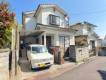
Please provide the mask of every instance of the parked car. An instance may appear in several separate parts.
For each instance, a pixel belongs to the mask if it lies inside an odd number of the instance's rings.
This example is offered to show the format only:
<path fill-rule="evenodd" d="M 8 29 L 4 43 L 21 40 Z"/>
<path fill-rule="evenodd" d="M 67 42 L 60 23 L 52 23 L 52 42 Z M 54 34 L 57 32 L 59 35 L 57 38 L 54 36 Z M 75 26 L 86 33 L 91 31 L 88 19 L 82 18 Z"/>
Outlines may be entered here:
<path fill-rule="evenodd" d="M 54 63 L 54 56 L 48 52 L 47 48 L 45 47 L 47 46 L 35 44 L 30 44 L 27 50 L 27 56 L 29 61 L 31 65 L 30 64 L 31 68 L 31 69 L 36 68 L 49 67 Z"/>

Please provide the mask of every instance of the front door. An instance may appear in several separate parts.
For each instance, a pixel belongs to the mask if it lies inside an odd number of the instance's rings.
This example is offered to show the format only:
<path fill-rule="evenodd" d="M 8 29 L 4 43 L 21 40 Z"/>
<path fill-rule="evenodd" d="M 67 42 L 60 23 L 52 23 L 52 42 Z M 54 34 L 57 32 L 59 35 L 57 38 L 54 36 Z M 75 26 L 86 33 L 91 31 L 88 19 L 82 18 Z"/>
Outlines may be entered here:
<path fill-rule="evenodd" d="M 50 49 L 50 48 L 52 45 L 52 39 L 51 41 L 52 37 L 53 36 L 46 36 L 46 45 L 49 51 Z M 42 36 L 42 42 L 44 45 L 44 36 Z"/>

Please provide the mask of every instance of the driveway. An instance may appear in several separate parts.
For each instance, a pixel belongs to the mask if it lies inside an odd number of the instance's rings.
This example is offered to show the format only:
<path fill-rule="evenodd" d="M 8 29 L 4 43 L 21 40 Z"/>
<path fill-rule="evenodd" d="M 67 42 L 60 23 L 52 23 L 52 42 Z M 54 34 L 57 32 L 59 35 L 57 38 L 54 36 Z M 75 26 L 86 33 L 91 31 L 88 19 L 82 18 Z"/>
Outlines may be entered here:
<path fill-rule="evenodd" d="M 19 61 L 20 65 L 20 70 L 21 80 L 50 80 L 56 76 L 61 74 L 65 72 L 66 71 L 68 71 L 68 69 L 73 68 L 75 65 L 76 67 L 76 64 L 72 62 L 66 61 L 65 62 L 65 63 L 61 65 L 57 65 L 55 64 L 53 65 L 49 68 L 44 68 L 35 70 L 31 70 L 30 68 L 30 64 L 25 56 L 24 56 L 18 60 L 21 60 Z"/>
<path fill-rule="evenodd" d="M 106 57 L 96 57 L 98 58 L 93 61 L 89 62 L 88 62 L 77 67 L 59 76 L 51 80 L 106 80 Z"/>

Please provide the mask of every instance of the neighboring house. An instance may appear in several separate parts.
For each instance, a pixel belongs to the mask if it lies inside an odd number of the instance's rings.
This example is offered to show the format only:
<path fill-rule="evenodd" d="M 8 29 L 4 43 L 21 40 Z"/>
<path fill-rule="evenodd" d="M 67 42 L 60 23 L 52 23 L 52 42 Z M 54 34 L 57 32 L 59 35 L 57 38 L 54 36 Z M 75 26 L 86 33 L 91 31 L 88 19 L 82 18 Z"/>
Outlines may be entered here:
<path fill-rule="evenodd" d="M 49 50 L 50 47 L 56 46 L 60 46 L 62 52 L 64 53 L 67 49 L 69 46 L 70 45 L 74 45 L 74 37 L 72 33 L 72 31 L 69 26 L 69 17 L 67 13 L 62 9 L 56 5 L 52 4 L 42 4 L 38 6 L 37 10 L 27 12 L 23 12 L 22 16 L 23 18 L 23 29 L 21 34 L 22 34 L 23 37 L 24 35 L 23 39 L 25 43 L 36 44 L 43 44 L 47 46 Z"/>
<path fill-rule="evenodd" d="M 70 26 L 72 30 L 73 28 L 75 35 L 74 33 L 75 38 L 75 42 L 79 40 L 80 43 L 80 44 L 83 43 L 86 45 L 82 47 L 84 48 L 80 50 L 78 47 L 78 45 L 76 44 L 74 45 L 78 48 L 76 48 L 76 52 L 78 52 L 82 54 L 78 55 L 79 58 L 79 56 L 83 56 L 83 58 L 87 58 L 86 57 L 88 58 L 89 56 L 96 55 L 96 48 L 98 45 L 98 35 L 94 32 L 94 28 L 97 26 L 87 22 L 81 22 L 83 23 L 77 23 L 71 26 Z M 76 37 L 80 37 L 81 38 L 76 38 Z M 84 40 L 82 42 L 80 40 Z M 77 53 L 75 54 L 77 55 Z"/>
<path fill-rule="evenodd" d="M 83 22 L 81 23 L 76 23 L 76 24 L 71 26 L 71 28 L 75 30 L 76 32 L 75 31 L 75 36 L 86 35 L 87 37 L 89 49 L 91 49 L 95 47 L 97 47 L 98 43 L 98 38 L 99 36 L 95 33 L 94 29 L 96 28 L 94 27 L 98 27 L 97 26 L 87 22 Z"/>

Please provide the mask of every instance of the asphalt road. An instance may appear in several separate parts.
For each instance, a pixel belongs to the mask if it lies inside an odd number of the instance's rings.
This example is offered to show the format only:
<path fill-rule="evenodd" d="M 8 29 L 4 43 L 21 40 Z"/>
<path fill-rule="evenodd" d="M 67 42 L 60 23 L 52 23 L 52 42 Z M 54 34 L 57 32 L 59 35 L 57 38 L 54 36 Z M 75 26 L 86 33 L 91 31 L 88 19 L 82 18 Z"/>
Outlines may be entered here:
<path fill-rule="evenodd" d="M 106 57 L 96 57 L 98 58 L 92 61 L 81 65 L 76 68 L 74 68 L 74 69 L 67 72 L 53 79 L 54 80 L 106 80 Z"/>

